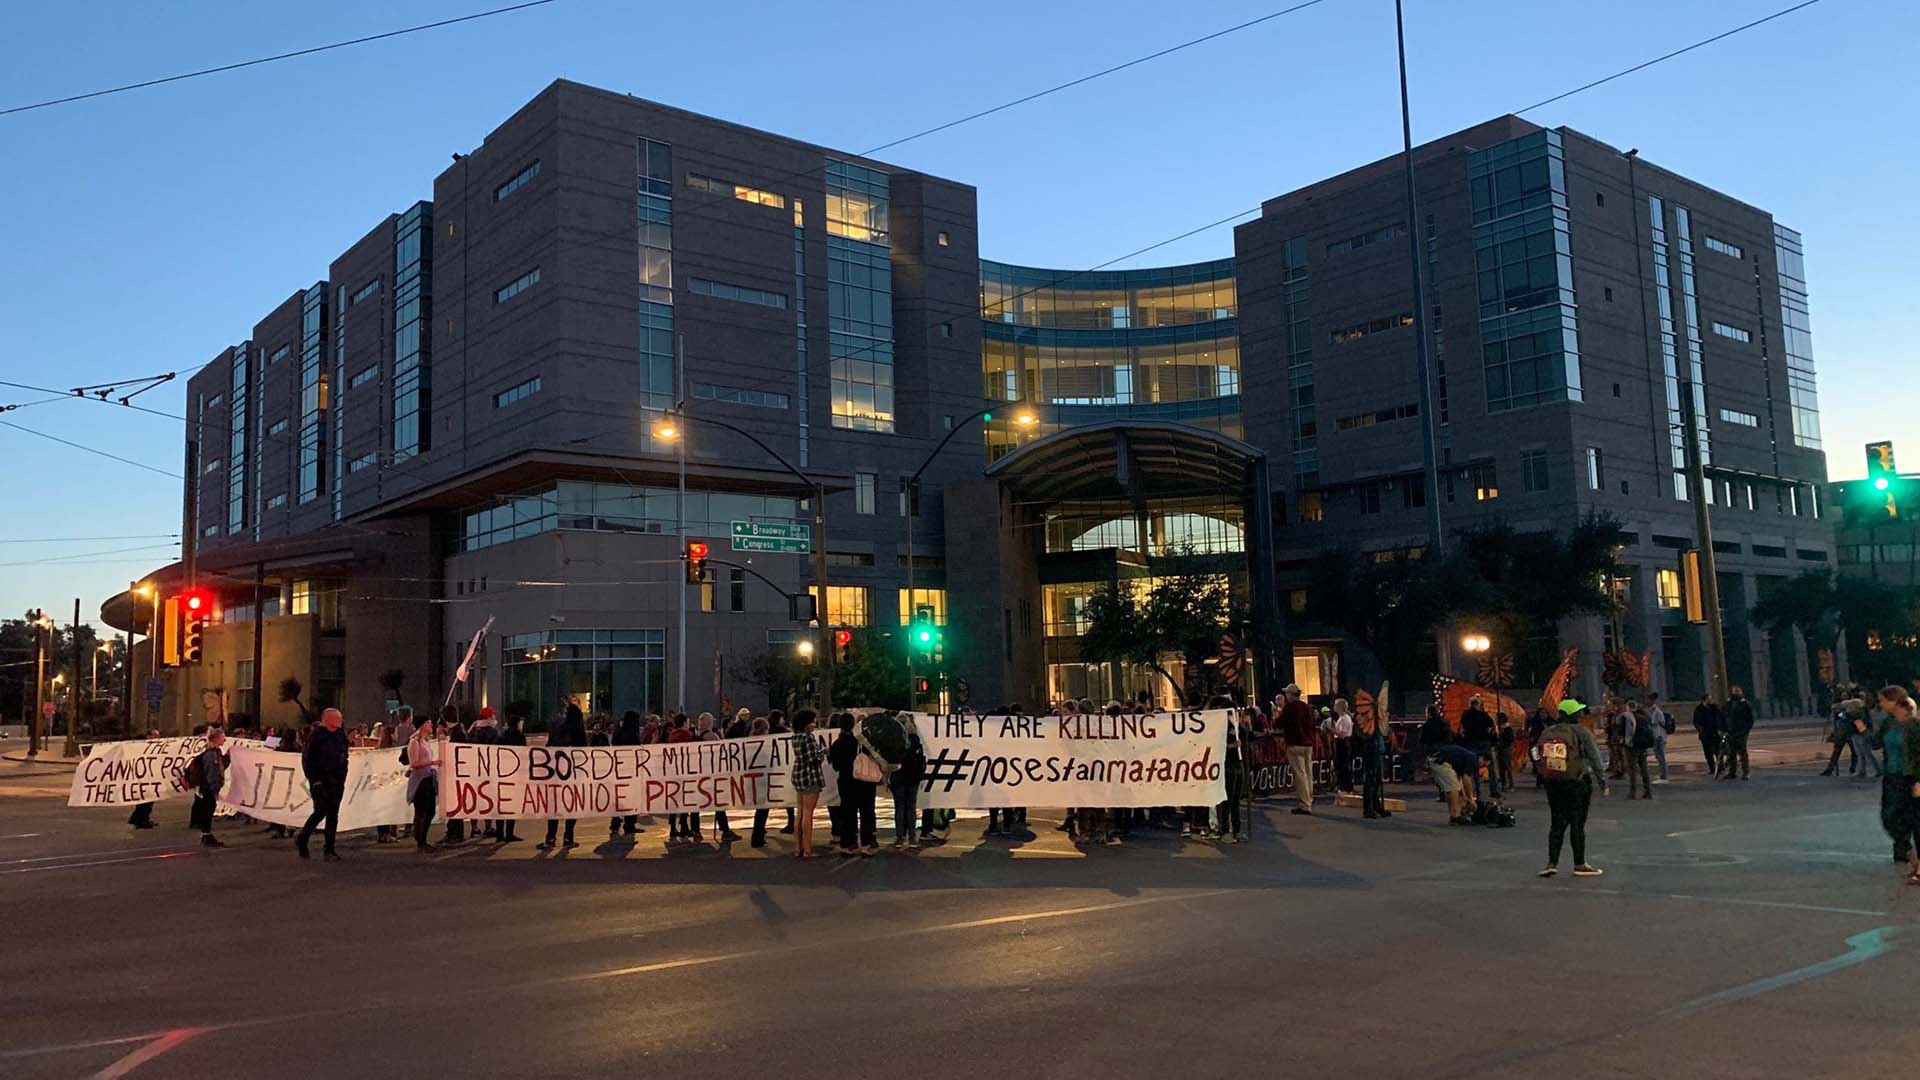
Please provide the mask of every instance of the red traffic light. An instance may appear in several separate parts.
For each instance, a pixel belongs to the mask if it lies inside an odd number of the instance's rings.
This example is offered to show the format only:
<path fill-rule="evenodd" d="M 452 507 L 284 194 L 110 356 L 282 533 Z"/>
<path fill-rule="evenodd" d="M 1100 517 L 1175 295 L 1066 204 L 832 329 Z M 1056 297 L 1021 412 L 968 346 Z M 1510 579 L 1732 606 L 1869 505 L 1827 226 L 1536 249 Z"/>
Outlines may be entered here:
<path fill-rule="evenodd" d="M 843 647 L 848 646 L 851 642 L 853 636 L 850 630 L 842 629 L 838 629 L 833 632 L 833 639 L 836 646 Z"/>
<path fill-rule="evenodd" d="M 182 602 L 186 610 L 191 613 L 196 613 L 200 612 L 209 606 L 206 594 L 195 590 L 184 595 Z"/>
<path fill-rule="evenodd" d="M 698 560 L 704 559 L 708 557 L 710 549 L 708 543 L 696 541 L 689 541 L 686 549 L 688 558 Z"/>

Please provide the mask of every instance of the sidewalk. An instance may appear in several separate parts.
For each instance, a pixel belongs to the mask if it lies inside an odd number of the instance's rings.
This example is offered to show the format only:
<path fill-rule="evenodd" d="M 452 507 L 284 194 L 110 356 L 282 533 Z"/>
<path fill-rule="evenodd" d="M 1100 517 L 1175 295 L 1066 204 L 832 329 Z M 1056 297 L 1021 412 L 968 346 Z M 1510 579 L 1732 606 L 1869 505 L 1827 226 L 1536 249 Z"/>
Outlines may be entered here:
<path fill-rule="evenodd" d="M 62 755 L 64 740 L 63 738 L 54 745 L 43 748 L 37 757 L 28 757 L 28 745 L 25 741 L 8 740 L 0 745 L 0 761 L 11 763 L 28 764 L 43 768 L 73 770 L 83 758 L 67 758 Z"/>

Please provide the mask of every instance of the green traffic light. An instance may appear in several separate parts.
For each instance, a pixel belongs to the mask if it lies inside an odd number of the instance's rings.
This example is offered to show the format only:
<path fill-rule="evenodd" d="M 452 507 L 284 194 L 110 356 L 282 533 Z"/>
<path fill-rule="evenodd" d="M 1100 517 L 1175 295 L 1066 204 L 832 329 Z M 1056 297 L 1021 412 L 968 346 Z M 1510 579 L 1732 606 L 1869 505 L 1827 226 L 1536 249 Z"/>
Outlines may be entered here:
<path fill-rule="evenodd" d="M 1874 478 L 1873 484 L 1876 489 L 1883 492 L 1889 489 L 1890 485 L 1889 479 L 1884 476 Z"/>
<path fill-rule="evenodd" d="M 917 640 L 923 644 L 930 643 L 933 637 L 931 629 L 923 628 L 918 631 Z"/>
<path fill-rule="evenodd" d="M 982 414 L 981 418 L 983 421 L 990 422 L 993 420 L 993 416 L 990 412 Z"/>

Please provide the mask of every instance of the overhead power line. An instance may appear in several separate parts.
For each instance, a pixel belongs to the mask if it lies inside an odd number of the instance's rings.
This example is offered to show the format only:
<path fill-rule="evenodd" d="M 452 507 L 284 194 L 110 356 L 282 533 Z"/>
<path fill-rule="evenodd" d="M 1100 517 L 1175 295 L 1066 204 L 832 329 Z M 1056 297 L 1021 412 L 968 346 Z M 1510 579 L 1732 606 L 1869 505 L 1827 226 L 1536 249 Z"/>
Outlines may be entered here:
<path fill-rule="evenodd" d="M 87 445 L 42 432 L 10 421 L 0 420 L 0 425 L 53 441 L 80 450 L 131 465 L 172 479 L 184 480 L 179 474 Z"/>
<path fill-rule="evenodd" d="M 113 536 L 44 537 L 40 538 L 8 538 L 0 539 L 0 544 L 25 544 L 110 541 L 145 539 L 178 539 L 179 533 L 167 533 L 165 534 L 133 534 Z"/>
<path fill-rule="evenodd" d="M 0 117 L 187 80 L 397 37 L 546 5 L 557 0 L 528 0 L 518 4 L 361 37 L 153 79 L 22 105 L 0 109 Z"/>

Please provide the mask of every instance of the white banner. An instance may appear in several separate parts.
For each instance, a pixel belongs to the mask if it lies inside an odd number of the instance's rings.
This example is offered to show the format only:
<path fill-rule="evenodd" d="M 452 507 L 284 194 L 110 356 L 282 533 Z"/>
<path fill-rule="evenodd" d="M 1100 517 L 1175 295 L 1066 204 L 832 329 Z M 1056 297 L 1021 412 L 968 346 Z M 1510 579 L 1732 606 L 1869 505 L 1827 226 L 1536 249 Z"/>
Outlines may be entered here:
<path fill-rule="evenodd" d="M 277 751 L 255 741 L 229 741 L 230 762 L 225 786 L 219 797 L 219 807 L 265 822 L 298 827 L 304 824 L 312 809 L 311 789 L 305 778 L 300 753 Z M 399 762 L 400 749 L 350 749 L 346 787 L 341 803 L 338 826 L 341 832 L 385 825 L 411 824 L 414 814 L 407 797 L 408 769 Z"/>
<path fill-rule="evenodd" d="M 205 748 L 205 738 L 198 736 L 94 744 L 86 758 L 75 768 L 68 806 L 82 807 L 123 806 L 159 801 L 183 794 L 176 781 L 192 759 Z"/>
<path fill-rule="evenodd" d="M 793 735 L 769 735 L 734 739 L 629 746 L 553 747 L 443 742 L 439 786 L 440 812 L 454 818 L 515 819 L 610 817 L 796 806 L 799 800 L 792 787 Z M 821 805 L 831 805 L 837 792 L 832 768 L 824 766 Z M 816 731 L 813 735 L 824 751 L 833 733 Z"/>
<path fill-rule="evenodd" d="M 927 768 L 919 805 L 939 808 L 1212 806 L 1225 800 L 1224 739 L 1232 710 L 1209 710 L 1117 716 L 991 716 L 915 714 L 915 722 L 927 752 Z"/>

